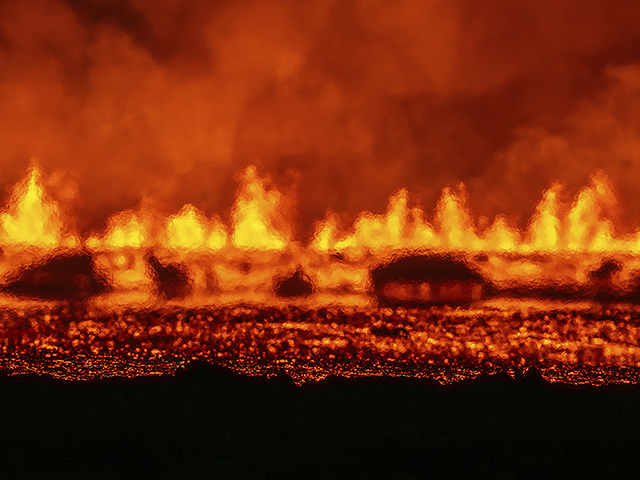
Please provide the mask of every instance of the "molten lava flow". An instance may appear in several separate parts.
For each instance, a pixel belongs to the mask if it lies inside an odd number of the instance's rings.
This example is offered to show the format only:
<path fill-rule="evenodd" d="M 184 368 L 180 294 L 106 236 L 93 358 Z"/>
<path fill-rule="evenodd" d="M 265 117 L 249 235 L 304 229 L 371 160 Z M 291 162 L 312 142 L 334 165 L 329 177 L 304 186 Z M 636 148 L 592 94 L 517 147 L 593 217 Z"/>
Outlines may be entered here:
<path fill-rule="evenodd" d="M 568 374 L 548 373 L 549 377 L 564 381 L 587 364 L 598 378 L 623 368 L 626 382 L 640 366 L 640 352 L 635 348 L 640 301 L 640 232 L 618 236 L 611 215 L 618 208 L 613 188 L 604 174 L 598 171 L 569 204 L 561 201 L 562 185 L 554 184 L 544 192 L 525 231 L 517 229 L 508 218 L 499 214 L 490 226 L 480 231 L 466 202 L 464 187 L 444 189 L 431 219 L 420 206 L 411 206 L 409 193 L 403 188 L 392 195 L 384 214 L 361 213 L 349 230 L 340 224 L 338 214 L 329 212 L 306 245 L 293 241 L 295 220 L 286 216 L 291 202 L 252 166 L 244 171 L 228 225 L 188 204 L 173 215 L 164 215 L 147 199 L 137 208 L 112 215 L 103 233 L 81 240 L 69 230 L 70 218 L 43 190 L 41 173 L 35 166 L 16 188 L 0 221 L 4 253 L 0 260 L 0 279 L 6 323 L 0 329 L 1 366 L 18 371 L 35 368 L 48 373 L 61 371 L 57 358 L 92 355 L 103 359 L 87 367 L 92 373 L 77 378 L 108 375 L 113 368 L 108 357 L 123 358 L 145 374 L 171 371 L 193 358 L 219 361 L 239 371 L 264 374 L 277 361 L 302 381 L 335 375 L 389 374 L 430 376 L 446 382 L 501 370 L 563 367 Z M 28 355 L 37 364 L 11 363 L 16 355 Z M 30 328 L 18 327 L 28 316 Z"/>

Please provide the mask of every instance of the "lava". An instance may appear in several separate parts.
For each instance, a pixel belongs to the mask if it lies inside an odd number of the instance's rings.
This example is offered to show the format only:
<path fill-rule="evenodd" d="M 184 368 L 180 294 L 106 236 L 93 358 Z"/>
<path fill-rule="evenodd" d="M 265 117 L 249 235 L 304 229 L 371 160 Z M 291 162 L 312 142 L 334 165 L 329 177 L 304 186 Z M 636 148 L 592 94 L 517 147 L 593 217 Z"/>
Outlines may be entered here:
<path fill-rule="evenodd" d="M 536 367 L 548 381 L 575 384 L 601 385 L 639 382 L 640 378 L 640 309 L 636 307 L 604 308 L 586 304 L 525 304 L 521 303 L 486 304 L 481 308 L 463 310 L 444 306 L 425 308 L 351 308 L 325 307 L 310 309 L 289 306 L 277 307 L 243 305 L 188 308 L 178 307 L 110 312 L 65 305 L 45 306 L 22 306 L 19 310 L 3 311 L 0 331 L 1 369 L 14 374 L 40 374 L 70 380 L 174 374 L 194 360 L 207 361 L 247 375 L 277 376 L 283 370 L 298 384 L 318 381 L 328 377 L 397 376 L 434 379 L 445 384 L 503 372 L 516 376 Z"/>
<path fill-rule="evenodd" d="M 604 214 L 616 196 L 604 174 L 598 171 L 569 205 L 560 205 L 557 183 L 544 193 L 526 232 L 517 230 L 501 215 L 484 231 L 478 231 L 463 198 L 446 187 L 431 222 L 419 207 L 409 205 L 409 195 L 404 189 L 392 196 L 385 214 L 360 214 L 350 231 L 340 229 L 335 214 L 329 214 L 306 245 L 294 239 L 294 222 L 277 209 L 286 199 L 251 167 L 243 174 L 228 227 L 217 216 L 209 219 L 191 205 L 185 205 L 177 215 L 164 216 L 147 205 L 111 216 L 104 233 L 83 238 L 68 228 L 72 223 L 42 188 L 40 171 L 34 166 L 23 183 L 17 186 L 1 225 L 7 241 L 0 261 L 1 299 L 0 343 L 2 368 L 10 373 L 37 373 L 75 380 L 121 376 L 170 374 L 197 358 L 252 375 L 276 375 L 283 370 L 298 383 L 320 380 L 330 375 L 351 376 L 391 375 L 433 378 L 448 383 L 502 371 L 514 374 L 536 368 L 551 381 L 599 384 L 636 382 L 640 371 L 640 268 L 639 233 L 617 238 L 611 222 Z"/>

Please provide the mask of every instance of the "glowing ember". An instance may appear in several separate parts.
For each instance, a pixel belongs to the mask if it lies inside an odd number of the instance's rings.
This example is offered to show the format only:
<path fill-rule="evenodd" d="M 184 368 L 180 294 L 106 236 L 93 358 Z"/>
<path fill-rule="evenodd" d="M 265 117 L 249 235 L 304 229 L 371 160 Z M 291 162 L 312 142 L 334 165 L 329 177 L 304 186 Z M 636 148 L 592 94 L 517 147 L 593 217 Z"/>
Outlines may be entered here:
<path fill-rule="evenodd" d="M 320 380 L 332 374 L 345 377 L 368 376 L 405 376 L 434 379 L 447 384 L 487 374 L 506 372 L 514 376 L 536 367 L 548 381 L 600 385 L 619 383 L 638 383 L 640 379 L 640 348 L 637 341 L 640 330 L 640 313 L 638 309 L 601 309 L 583 305 L 563 306 L 548 304 L 546 311 L 537 306 L 494 305 L 480 309 L 460 310 L 445 307 L 380 309 L 327 308 L 313 309 L 236 306 L 232 307 L 176 308 L 100 313 L 92 309 L 75 310 L 69 306 L 24 308 L 19 311 L 4 311 L 1 329 L 2 368 L 15 373 L 38 373 L 75 381 L 104 377 L 171 374 L 194 359 L 217 363 L 245 374 L 275 376 L 283 370 L 297 383 Z"/>

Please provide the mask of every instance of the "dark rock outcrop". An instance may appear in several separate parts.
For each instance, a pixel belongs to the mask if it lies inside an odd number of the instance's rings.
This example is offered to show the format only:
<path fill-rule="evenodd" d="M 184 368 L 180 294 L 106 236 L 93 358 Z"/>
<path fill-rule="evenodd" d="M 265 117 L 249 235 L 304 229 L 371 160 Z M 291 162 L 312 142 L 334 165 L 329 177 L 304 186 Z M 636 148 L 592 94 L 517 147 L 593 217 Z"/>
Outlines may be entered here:
<path fill-rule="evenodd" d="M 597 282 L 610 282 L 612 275 L 616 272 L 620 271 L 622 267 L 618 262 L 612 259 L 607 259 L 602 262 L 598 267 L 592 270 L 587 273 L 587 277 L 592 281 Z"/>
<path fill-rule="evenodd" d="M 190 294 L 192 289 L 188 274 L 186 268 L 176 263 L 172 263 L 164 264 L 153 255 L 148 256 L 148 263 L 151 268 L 159 295 L 167 299 L 175 299 L 182 298 Z"/>
<path fill-rule="evenodd" d="M 378 266 L 371 271 L 371 278 L 374 292 L 380 303 L 384 305 L 392 305 L 405 304 L 411 305 L 438 304 L 466 304 L 486 297 L 492 289 L 490 284 L 476 271 L 469 266 L 462 260 L 449 255 L 435 255 L 411 255 L 395 259 L 389 263 Z"/>
<path fill-rule="evenodd" d="M 48 300 L 66 299 L 71 300 L 84 300 L 107 290 L 108 286 L 107 282 L 95 269 L 91 256 L 87 253 L 57 255 L 37 263 L 18 270 L 4 286 L 2 290 L 7 293 L 22 297 L 33 297 Z"/>
<path fill-rule="evenodd" d="M 389 263 L 379 266 L 372 271 L 372 278 L 375 286 L 393 280 L 446 282 L 447 281 L 484 281 L 482 276 L 462 261 L 446 255 L 411 255 L 396 259 Z"/>

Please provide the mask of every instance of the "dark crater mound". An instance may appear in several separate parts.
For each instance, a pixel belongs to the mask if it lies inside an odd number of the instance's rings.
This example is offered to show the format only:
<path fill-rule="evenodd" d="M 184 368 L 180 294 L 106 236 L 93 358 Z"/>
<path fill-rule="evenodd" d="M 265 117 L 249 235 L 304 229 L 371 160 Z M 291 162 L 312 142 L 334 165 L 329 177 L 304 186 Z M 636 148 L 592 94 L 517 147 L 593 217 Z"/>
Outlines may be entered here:
<path fill-rule="evenodd" d="M 375 294 L 381 304 L 388 305 L 411 304 L 416 305 L 439 304 L 465 304 L 487 297 L 492 291 L 492 285 L 479 273 L 468 265 L 463 259 L 450 255 L 411 255 L 398 258 L 388 263 L 375 267 L 371 272 L 371 279 Z"/>
<path fill-rule="evenodd" d="M 12 275 L 2 289 L 4 292 L 23 297 L 32 297 L 49 300 L 69 299 L 78 300 L 83 300 L 106 291 L 108 287 L 107 281 L 103 277 L 95 268 L 91 256 L 85 252 L 80 253 L 56 255 L 45 260 L 22 268 Z"/>
<path fill-rule="evenodd" d="M 187 269 L 178 263 L 163 263 L 154 255 L 149 255 L 148 261 L 159 295 L 166 299 L 174 299 L 186 297 L 191 293 L 192 289 Z"/>
<path fill-rule="evenodd" d="M 483 277 L 461 260 L 448 255 L 411 255 L 398 258 L 386 264 L 376 267 L 372 272 L 372 279 L 376 287 L 385 282 L 393 280 L 400 280 L 424 282 L 433 281 L 437 282 L 454 281 L 484 281 Z"/>
<path fill-rule="evenodd" d="M 292 274 L 284 277 L 278 278 L 274 283 L 274 292 L 279 297 L 289 298 L 309 296 L 313 293 L 314 289 L 313 283 L 305 273 L 301 267 L 298 267 L 296 271 Z"/>

